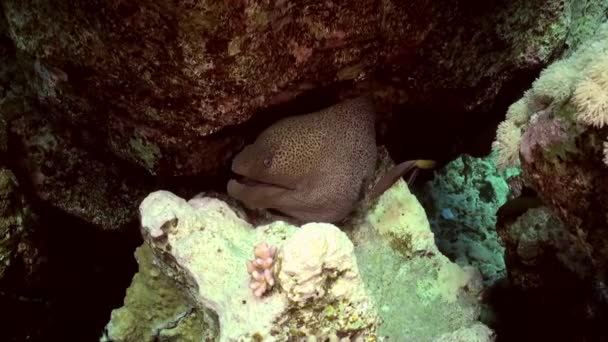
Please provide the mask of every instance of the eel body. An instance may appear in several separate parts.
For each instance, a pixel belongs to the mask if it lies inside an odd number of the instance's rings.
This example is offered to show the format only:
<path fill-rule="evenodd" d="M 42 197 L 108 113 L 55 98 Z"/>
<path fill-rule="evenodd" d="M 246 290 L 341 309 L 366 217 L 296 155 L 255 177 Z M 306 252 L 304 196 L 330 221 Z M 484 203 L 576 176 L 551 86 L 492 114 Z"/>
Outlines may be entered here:
<path fill-rule="evenodd" d="M 362 97 L 344 101 L 335 105 L 316 112 L 281 119 L 262 132 L 252 144 L 247 146 L 233 159 L 232 170 L 239 177 L 229 180 L 227 188 L 228 194 L 252 209 L 272 209 L 304 222 L 338 222 L 345 218 L 354 208 L 374 175 L 377 159 L 377 151 L 375 131 L 375 111 L 370 98 Z M 405 173 L 418 165 L 413 161 L 407 161 L 396 166 L 371 190 L 374 197 L 379 195 Z"/>

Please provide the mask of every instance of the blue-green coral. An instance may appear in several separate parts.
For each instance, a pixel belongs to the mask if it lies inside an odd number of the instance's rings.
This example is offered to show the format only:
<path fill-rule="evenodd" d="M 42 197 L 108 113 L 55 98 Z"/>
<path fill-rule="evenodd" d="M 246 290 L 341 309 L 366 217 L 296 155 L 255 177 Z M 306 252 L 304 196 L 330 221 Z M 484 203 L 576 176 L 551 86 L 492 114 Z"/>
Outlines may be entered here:
<path fill-rule="evenodd" d="M 453 260 L 462 265 L 472 265 L 477 267 L 481 272 L 487 285 L 504 276 L 505 268 L 503 257 L 504 249 L 500 244 L 494 227 L 496 222 L 495 212 L 506 201 L 509 189 L 505 178 L 495 170 L 495 154 L 482 159 L 465 155 L 453 161 L 437 172 L 433 181 L 427 184 L 422 195 L 422 202 L 426 209 L 439 249 Z"/>

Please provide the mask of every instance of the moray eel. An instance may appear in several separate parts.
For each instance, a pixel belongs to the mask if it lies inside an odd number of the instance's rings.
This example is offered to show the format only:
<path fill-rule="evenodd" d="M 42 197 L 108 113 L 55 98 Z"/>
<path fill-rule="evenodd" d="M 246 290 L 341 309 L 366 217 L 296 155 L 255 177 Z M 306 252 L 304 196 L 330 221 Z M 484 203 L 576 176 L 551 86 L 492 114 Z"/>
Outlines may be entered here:
<path fill-rule="evenodd" d="M 518 218 L 530 209 L 537 208 L 543 205 L 542 201 L 539 197 L 535 196 L 528 195 L 524 195 L 507 201 L 497 210 L 496 215 L 496 227 L 503 227 L 508 224 L 512 223 Z"/>
<path fill-rule="evenodd" d="M 342 220 L 353 210 L 373 177 L 377 160 L 377 151 L 375 131 L 375 112 L 370 98 L 363 97 L 344 101 L 328 108 L 312 113 L 281 119 L 260 134 L 253 144 L 247 146 L 233 159 L 232 170 L 240 178 L 229 180 L 227 187 L 228 194 L 252 209 L 272 209 L 305 222 L 325 222 L 334 223 Z M 404 174 L 415 167 L 428 168 L 432 162 L 422 161 L 406 161 L 389 170 L 372 190 L 372 198 L 379 196 Z"/>

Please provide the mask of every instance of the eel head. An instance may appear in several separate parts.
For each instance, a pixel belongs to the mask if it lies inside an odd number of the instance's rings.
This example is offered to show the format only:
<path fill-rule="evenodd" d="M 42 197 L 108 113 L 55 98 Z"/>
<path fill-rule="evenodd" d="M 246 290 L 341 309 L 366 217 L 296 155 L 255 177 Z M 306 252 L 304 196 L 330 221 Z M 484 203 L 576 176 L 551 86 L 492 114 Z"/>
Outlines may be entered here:
<path fill-rule="evenodd" d="M 288 174 L 282 173 L 280 167 L 276 167 L 276 152 L 269 146 L 257 140 L 256 143 L 246 146 L 233 160 L 231 170 L 237 176 L 228 182 L 227 191 L 230 196 L 242 202 L 248 207 L 252 209 L 261 209 L 276 208 L 282 199 L 297 191 L 297 179 L 295 179 Z"/>

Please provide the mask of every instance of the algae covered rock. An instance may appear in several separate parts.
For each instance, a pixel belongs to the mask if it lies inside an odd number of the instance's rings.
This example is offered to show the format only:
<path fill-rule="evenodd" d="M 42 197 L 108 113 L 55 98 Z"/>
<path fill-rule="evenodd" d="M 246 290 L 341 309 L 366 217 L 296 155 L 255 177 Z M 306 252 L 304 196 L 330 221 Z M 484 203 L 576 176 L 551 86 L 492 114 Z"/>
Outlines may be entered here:
<path fill-rule="evenodd" d="M 451 333 L 447 333 L 440 336 L 435 342 L 489 342 L 493 341 L 492 334 L 491 330 L 486 326 L 482 324 L 475 324 L 472 326 L 457 330 Z"/>
<path fill-rule="evenodd" d="M 112 317 L 103 334 L 101 341 L 154 341 L 158 340 L 167 341 L 185 342 L 212 341 L 217 333 L 217 327 L 212 314 L 203 309 L 193 307 L 173 279 L 162 273 L 154 259 L 151 248 L 144 244 L 136 250 L 135 254 L 139 265 L 139 271 L 134 277 L 126 295 L 124 306 L 112 312 Z"/>
<path fill-rule="evenodd" d="M 371 208 L 360 213 L 358 219 L 343 229 L 348 230 L 354 244 L 361 275 L 372 297 L 378 305 L 382 322 L 378 330 L 379 339 L 391 341 L 436 341 L 446 334 L 478 324 L 480 309 L 478 296 L 483 286 L 481 276 L 477 270 L 471 267 L 461 267 L 451 261 L 438 250 L 424 210 L 414 195 L 410 193 L 404 181 L 399 180 L 394 186 L 385 192 Z M 487 329 L 486 339 L 493 340 L 491 329 Z"/>
<path fill-rule="evenodd" d="M 144 238 L 160 271 L 177 284 L 175 289 L 186 296 L 192 308 L 207 308 L 217 316 L 220 341 L 289 341 L 304 338 L 328 338 L 332 341 L 347 338 L 353 341 L 407 340 L 434 341 L 461 330 L 486 331 L 484 339 L 493 340 L 491 329 L 476 329 L 480 309 L 477 297 L 481 288 L 480 274 L 471 268 L 463 268 L 451 262 L 438 251 L 423 209 L 401 180 L 368 209 L 361 209 L 341 230 L 331 224 L 311 223 L 298 227 L 283 221 L 277 221 L 255 227 L 246 221 L 226 203 L 217 198 L 197 197 L 187 201 L 169 192 L 159 191 L 150 194 L 141 204 L 140 211 Z M 277 248 L 272 273 L 275 285 L 258 298 L 251 289 L 247 261 L 253 258 L 255 246 L 261 243 Z M 149 323 L 130 321 L 122 329 L 142 329 L 128 326 Z M 115 314 L 107 327 L 116 326 L 119 315 Z M 136 294 L 129 289 L 125 303 Z"/>

